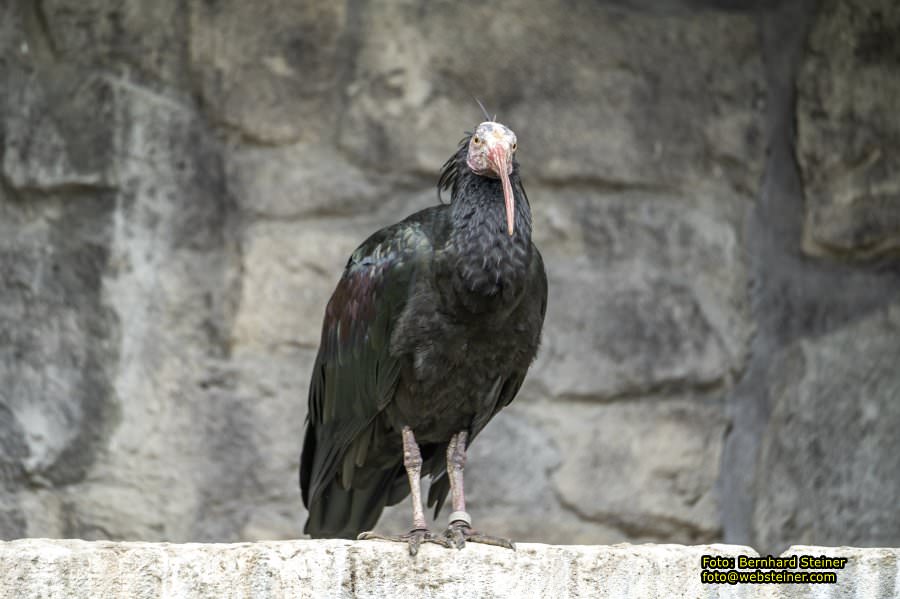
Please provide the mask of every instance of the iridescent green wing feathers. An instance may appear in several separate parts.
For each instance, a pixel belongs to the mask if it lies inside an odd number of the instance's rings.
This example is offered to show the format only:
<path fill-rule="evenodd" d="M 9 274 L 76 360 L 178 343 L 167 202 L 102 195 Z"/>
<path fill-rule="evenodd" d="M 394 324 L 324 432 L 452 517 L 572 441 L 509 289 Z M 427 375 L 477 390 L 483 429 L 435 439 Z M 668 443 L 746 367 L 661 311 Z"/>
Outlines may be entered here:
<path fill-rule="evenodd" d="M 355 467 L 364 464 L 369 446 L 378 442 L 373 436 L 380 434 L 373 425 L 374 419 L 393 398 L 399 377 L 400 362 L 390 354 L 390 338 L 394 323 L 405 306 L 411 288 L 427 266 L 432 248 L 420 222 L 411 218 L 374 234 L 353 253 L 326 309 L 319 352 L 314 366 L 310 388 L 307 430 L 301 461 L 300 480 L 304 503 L 308 507 L 336 476 L 342 477 L 345 488 L 351 485 Z"/>

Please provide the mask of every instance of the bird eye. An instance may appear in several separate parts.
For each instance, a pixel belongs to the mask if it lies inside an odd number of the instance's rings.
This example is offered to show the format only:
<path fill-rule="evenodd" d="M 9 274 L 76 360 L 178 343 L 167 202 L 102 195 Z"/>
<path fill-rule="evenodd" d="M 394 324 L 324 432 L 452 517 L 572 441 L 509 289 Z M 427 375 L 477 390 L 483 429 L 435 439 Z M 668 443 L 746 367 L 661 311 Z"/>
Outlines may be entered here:
<path fill-rule="evenodd" d="M 513 142 L 511 146 L 512 151 L 516 151 L 517 147 L 517 143 L 515 142 Z"/>
<path fill-rule="evenodd" d="M 481 140 L 477 135 L 473 137 L 473 143 L 477 145 L 481 143 Z"/>

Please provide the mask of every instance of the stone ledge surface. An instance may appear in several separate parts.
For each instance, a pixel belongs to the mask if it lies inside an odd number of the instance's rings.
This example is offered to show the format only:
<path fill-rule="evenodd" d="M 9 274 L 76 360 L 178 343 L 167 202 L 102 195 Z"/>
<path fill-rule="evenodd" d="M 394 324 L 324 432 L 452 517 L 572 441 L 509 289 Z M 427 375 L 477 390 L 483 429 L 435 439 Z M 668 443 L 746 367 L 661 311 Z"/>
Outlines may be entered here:
<path fill-rule="evenodd" d="M 471 544 L 459 552 L 428 544 L 412 559 L 403 545 L 376 541 L 356 542 L 338 540 L 261 542 L 234 544 L 178 544 L 35 539 L 0 542 L 0 598 L 95 599 L 111 597 L 143 598 L 172 597 L 258 598 L 383 597 L 599 597 L 693 597 L 841 597 L 876 598 L 897 597 L 900 589 L 900 549 L 872 549 L 793 546 L 782 555 L 824 555 L 850 558 L 846 568 L 838 571 L 837 585 L 710 585 L 700 583 L 700 558 L 705 553 L 725 556 L 758 555 L 752 548 L 723 544 L 699 546 L 665 545 L 561 546 L 519 543 L 517 552 Z"/>

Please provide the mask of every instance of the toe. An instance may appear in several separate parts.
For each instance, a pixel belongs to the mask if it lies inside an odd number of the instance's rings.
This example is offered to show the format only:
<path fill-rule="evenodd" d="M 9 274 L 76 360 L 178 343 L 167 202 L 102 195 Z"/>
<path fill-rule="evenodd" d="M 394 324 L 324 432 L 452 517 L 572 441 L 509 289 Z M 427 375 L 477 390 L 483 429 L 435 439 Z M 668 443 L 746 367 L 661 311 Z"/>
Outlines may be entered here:
<path fill-rule="evenodd" d="M 461 528 L 451 528 L 450 531 L 451 536 L 450 541 L 457 549 L 461 549 L 465 546 L 466 540 L 466 536 Z"/>
<path fill-rule="evenodd" d="M 500 537 L 495 537 L 478 533 L 474 533 L 468 537 L 469 542 L 474 542 L 506 548 L 515 551 L 515 545 L 508 539 Z"/>
<path fill-rule="evenodd" d="M 464 526 L 456 524 L 452 524 L 444 531 L 443 536 L 449 546 L 454 547 L 461 550 L 465 545 L 469 532 L 468 528 Z"/>
<path fill-rule="evenodd" d="M 430 533 L 426 540 L 433 543 L 438 544 L 446 548 L 450 548 L 454 545 L 447 539 L 441 536 L 435 535 Z"/>

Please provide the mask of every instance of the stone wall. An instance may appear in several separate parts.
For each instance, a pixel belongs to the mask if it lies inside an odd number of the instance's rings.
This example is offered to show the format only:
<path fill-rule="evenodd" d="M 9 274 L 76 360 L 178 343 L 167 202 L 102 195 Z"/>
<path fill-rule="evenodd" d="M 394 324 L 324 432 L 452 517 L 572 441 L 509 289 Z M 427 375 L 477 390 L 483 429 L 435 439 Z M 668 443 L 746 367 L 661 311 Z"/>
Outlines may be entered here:
<path fill-rule="evenodd" d="M 701 582 L 701 559 L 703 555 L 734 559 L 738 556 L 758 556 L 750 547 L 716 544 L 689 547 L 678 545 L 552 546 L 540 544 L 520 544 L 515 552 L 495 547 L 469 545 L 459 552 L 428 544 L 413 560 L 404 546 L 377 541 L 290 541 L 231 544 L 181 544 L 92 542 L 65 540 L 28 539 L 0 544 L 0 599 L 64 599 L 128 597 L 132 599 L 212 597 L 278 599 L 418 597 L 423 598 L 604 598 L 639 597 L 649 599 L 679 597 L 704 598 L 828 599 L 843 597 L 878 599 L 895 596 L 900 564 L 900 550 L 793 546 L 782 555 L 817 558 L 821 556 L 846 558 L 845 567 L 817 570 L 836 574 L 835 584 L 710 584 Z M 730 569 L 723 565 L 719 572 L 724 575 Z"/>
<path fill-rule="evenodd" d="M 723 539 L 778 550 L 791 543 L 899 545 L 900 351 L 900 179 L 896 173 L 900 120 L 900 11 L 892 0 L 797 1 L 627 0 L 552 5 L 534 0 L 482 2 L 316 2 L 209 0 L 12 0 L 0 4 L 0 435 L 0 537 L 76 537 L 91 539 L 231 541 L 299 537 L 305 516 L 295 483 L 309 375 L 325 304 L 349 253 L 369 233 L 435 201 L 436 173 L 462 134 L 480 120 L 473 93 L 519 134 L 519 154 L 551 285 L 543 348 L 517 401 L 489 426 L 469 454 L 470 509 L 478 527 L 522 541 L 593 544 L 626 541 L 705 543 Z M 381 530 L 407 527 L 407 506 L 388 511 Z"/>

